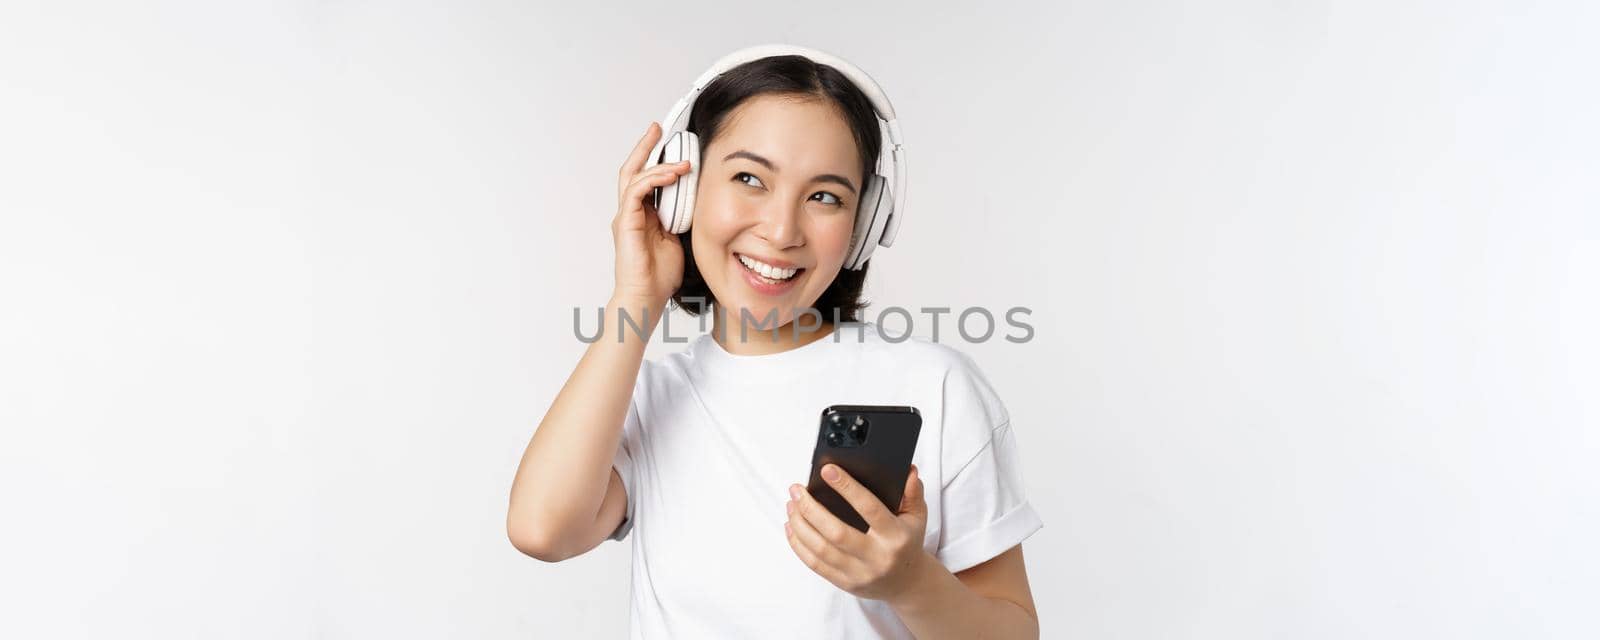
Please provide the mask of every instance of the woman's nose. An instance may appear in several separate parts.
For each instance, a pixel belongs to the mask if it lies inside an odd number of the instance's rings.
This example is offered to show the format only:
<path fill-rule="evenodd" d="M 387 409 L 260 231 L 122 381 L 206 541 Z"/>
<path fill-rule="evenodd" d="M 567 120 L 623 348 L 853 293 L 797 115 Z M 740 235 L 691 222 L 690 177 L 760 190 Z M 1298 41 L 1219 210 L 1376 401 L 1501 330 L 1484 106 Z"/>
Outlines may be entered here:
<path fill-rule="evenodd" d="M 757 235 L 778 249 L 804 245 L 804 235 L 800 223 L 801 209 L 799 203 L 791 203 L 785 204 L 777 204 L 764 208 L 757 230 Z"/>

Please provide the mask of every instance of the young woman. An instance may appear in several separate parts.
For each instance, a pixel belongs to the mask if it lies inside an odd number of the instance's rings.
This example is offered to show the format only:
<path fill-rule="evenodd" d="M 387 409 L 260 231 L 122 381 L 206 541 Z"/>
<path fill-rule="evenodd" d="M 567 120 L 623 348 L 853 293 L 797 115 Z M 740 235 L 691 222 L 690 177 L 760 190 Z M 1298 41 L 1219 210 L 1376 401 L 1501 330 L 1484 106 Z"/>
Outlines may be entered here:
<path fill-rule="evenodd" d="M 1039 629 L 1019 544 L 1043 525 L 1024 495 L 1017 444 L 1002 402 L 970 358 L 949 347 L 919 338 L 900 341 L 859 320 L 864 270 L 845 269 L 858 205 L 884 144 L 872 103 L 848 75 L 805 54 L 757 58 L 721 73 L 696 99 L 686 128 L 702 141 L 694 174 L 688 163 L 646 165 L 663 133 L 653 122 L 621 167 L 614 231 L 616 284 L 604 312 L 602 337 L 590 345 L 534 434 L 513 481 L 507 527 L 515 548 L 542 561 L 559 562 L 634 531 L 631 622 L 633 638 L 1037 638 Z M 902 502 L 892 510 L 833 464 L 823 474 L 871 525 L 864 534 L 837 518 L 805 490 L 821 409 L 834 403 L 917 406 L 924 420 Z M 691 313 L 710 311 L 712 331 L 659 362 L 643 360 L 645 345 L 669 299 Z M 677 236 L 664 229 L 649 196 L 684 177 L 698 178 L 690 230 Z M 642 323 L 643 332 L 619 318 L 619 311 Z"/>

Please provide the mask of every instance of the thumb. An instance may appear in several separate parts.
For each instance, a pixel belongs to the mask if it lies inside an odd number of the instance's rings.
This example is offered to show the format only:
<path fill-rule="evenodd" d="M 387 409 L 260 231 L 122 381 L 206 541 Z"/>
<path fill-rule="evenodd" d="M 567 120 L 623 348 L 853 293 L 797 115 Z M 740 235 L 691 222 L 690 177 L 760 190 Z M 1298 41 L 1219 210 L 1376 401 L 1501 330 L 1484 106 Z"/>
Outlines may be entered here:
<path fill-rule="evenodd" d="M 925 501 L 924 486 L 916 465 L 912 463 L 907 479 L 907 483 L 903 495 L 899 512 L 903 514 L 911 513 L 920 514 L 926 514 L 927 510 Z"/>

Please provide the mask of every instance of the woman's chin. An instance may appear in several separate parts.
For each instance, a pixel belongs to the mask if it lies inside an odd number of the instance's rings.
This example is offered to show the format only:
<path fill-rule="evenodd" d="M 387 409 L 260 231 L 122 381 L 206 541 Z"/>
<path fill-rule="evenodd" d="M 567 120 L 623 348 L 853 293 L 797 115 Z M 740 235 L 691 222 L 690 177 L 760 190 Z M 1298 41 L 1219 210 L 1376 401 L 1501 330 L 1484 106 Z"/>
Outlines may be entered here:
<path fill-rule="evenodd" d="M 773 305 L 769 302 L 757 303 L 750 301 L 745 301 L 730 308 L 730 326 L 737 327 L 740 322 L 746 323 L 749 330 L 768 330 L 782 326 L 789 321 L 786 308 Z"/>

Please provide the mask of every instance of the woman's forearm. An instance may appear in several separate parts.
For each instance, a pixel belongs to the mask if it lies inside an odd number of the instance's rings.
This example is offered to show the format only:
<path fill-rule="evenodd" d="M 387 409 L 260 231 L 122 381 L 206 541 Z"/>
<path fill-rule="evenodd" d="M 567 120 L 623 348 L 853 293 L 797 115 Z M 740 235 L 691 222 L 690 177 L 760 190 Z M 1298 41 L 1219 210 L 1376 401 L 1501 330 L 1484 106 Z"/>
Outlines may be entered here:
<path fill-rule="evenodd" d="M 573 539 L 593 524 L 606 494 L 613 455 L 617 449 L 647 341 L 663 309 L 652 302 L 612 299 L 605 308 L 600 338 L 590 344 L 542 420 L 525 451 L 513 481 L 508 512 L 508 534 L 519 549 L 542 557 L 562 558 L 580 542 Z M 619 310 L 627 313 L 640 329 L 618 322 Z"/>
<path fill-rule="evenodd" d="M 916 587 L 899 597 L 888 601 L 902 621 L 919 640 L 963 639 L 977 638 L 1015 640 L 1038 640 L 1040 631 L 1037 620 L 1019 604 L 1003 599 L 986 597 L 970 589 L 932 555 L 924 552 L 919 563 L 921 578 L 915 581 Z"/>

